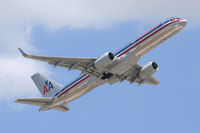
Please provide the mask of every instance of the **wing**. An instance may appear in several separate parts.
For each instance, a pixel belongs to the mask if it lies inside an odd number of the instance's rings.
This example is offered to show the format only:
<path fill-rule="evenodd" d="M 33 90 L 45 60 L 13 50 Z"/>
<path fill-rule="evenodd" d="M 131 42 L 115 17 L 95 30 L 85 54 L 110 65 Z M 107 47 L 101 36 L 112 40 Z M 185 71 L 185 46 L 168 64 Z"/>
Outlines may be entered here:
<path fill-rule="evenodd" d="M 17 99 L 15 102 L 19 103 L 28 104 L 40 106 L 42 106 L 50 104 L 52 102 L 53 98 L 47 97 L 45 98 L 29 98 L 21 99 Z"/>
<path fill-rule="evenodd" d="M 152 76 L 150 76 L 144 80 L 138 79 L 137 76 L 138 72 L 143 68 L 139 65 L 137 64 L 135 65 L 129 70 L 121 76 L 119 77 L 121 77 L 121 81 L 126 80 L 127 80 L 131 83 L 135 83 L 134 82 L 139 84 L 140 85 L 145 83 L 153 85 L 157 85 L 161 83 L 157 80 L 157 79 Z"/>
<path fill-rule="evenodd" d="M 79 70 L 85 72 L 92 63 L 93 65 L 93 62 L 98 58 L 76 58 L 60 57 L 55 57 L 45 56 L 41 56 L 29 55 L 25 53 L 22 49 L 18 48 L 21 53 L 24 57 L 36 60 L 47 62 L 49 64 L 56 66 L 65 67 L 63 68 L 68 68 L 70 70 L 74 69 Z"/>
<path fill-rule="evenodd" d="M 145 83 L 153 85 L 157 85 L 161 83 L 157 80 L 157 79 L 152 76 L 150 76 L 143 82 Z"/>

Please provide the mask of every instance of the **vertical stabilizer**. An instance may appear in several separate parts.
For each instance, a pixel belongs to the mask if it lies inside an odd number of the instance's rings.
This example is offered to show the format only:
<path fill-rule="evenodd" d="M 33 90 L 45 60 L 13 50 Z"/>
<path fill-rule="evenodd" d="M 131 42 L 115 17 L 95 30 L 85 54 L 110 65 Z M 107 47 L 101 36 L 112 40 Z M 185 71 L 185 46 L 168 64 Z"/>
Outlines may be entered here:
<path fill-rule="evenodd" d="M 63 88 L 63 86 L 48 78 L 39 73 L 37 73 L 31 76 L 31 77 L 35 84 L 39 90 L 43 97 L 54 97 L 55 94 Z"/>

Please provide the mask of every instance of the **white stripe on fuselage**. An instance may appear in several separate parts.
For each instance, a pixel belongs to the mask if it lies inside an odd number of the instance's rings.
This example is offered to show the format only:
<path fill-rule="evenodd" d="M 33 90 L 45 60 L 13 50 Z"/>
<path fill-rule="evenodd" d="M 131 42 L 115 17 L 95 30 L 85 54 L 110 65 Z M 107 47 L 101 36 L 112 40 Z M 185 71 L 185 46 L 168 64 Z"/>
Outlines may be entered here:
<path fill-rule="evenodd" d="M 117 57 L 119 57 L 123 55 L 128 52 L 134 48 L 137 48 L 139 45 L 140 44 L 145 40 L 148 38 L 149 40 L 149 36 L 151 36 L 161 30 L 163 30 L 163 28 L 167 27 L 169 25 L 177 22 L 183 19 L 178 19 L 180 20 L 177 20 L 165 22 L 162 24 L 160 25 L 162 26 L 159 25 L 148 32 L 142 36 L 129 46 L 125 49 L 119 53 L 116 54 Z"/>
<path fill-rule="evenodd" d="M 67 87 L 62 90 L 57 94 L 55 95 L 59 96 L 57 98 L 63 95 L 65 98 L 66 93 L 69 94 L 74 91 L 79 89 L 80 88 L 84 89 L 82 90 L 80 90 L 80 92 L 76 94 L 71 96 L 73 98 L 68 97 L 68 99 L 77 99 L 75 98 L 77 95 L 77 98 L 81 96 L 82 95 L 84 95 L 83 91 L 87 89 L 81 87 L 83 86 L 83 84 L 88 81 L 92 78 L 93 78 L 95 77 L 85 74 L 86 75 L 82 77 L 82 78 L 71 85 Z M 134 47 L 134 49 L 137 48 L 141 43 L 142 45 L 142 42 L 148 38 L 148 39 L 152 39 L 148 37 L 151 36 L 154 34 L 155 34 L 154 37 L 160 29 L 160 31 L 164 30 L 162 28 L 166 26 L 167 27 L 166 25 L 169 25 L 176 22 L 170 21 L 166 23 L 164 21 L 163 25 L 158 28 L 159 27 L 157 27 L 151 30 L 156 30 L 152 32 L 150 31 L 146 34 L 142 36 L 138 39 L 136 40 L 139 40 L 133 43 L 133 44 L 129 46 L 125 49 L 121 51 L 114 56 L 119 56 L 119 55 L 121 56 L 126 53 L 133 50 Z M 161 38 L 159 39 L 154 42 L 150 44 L 142 50 L 139 52 L 143 52 L 154 45 L 154 44 L 158 43 L 160 39 L 163 39 Z M 96 77 L 96 81 L 95 79 L 92 84 L 98 84 L 99 80 L 98 81 Z M 69 89 L 69 87 L 71 91 L 68 93 L 65 91 Z M 170 32 L 166 34 L 166 36 L 172 33 L 173 32 Z M 67 99 L 63 100 L 66 101 L 67 101 Z M 87 88 L 88 90 L 88 87 L 86 87 Z M 156 29 L 157 28 L 159 29 Z"/>

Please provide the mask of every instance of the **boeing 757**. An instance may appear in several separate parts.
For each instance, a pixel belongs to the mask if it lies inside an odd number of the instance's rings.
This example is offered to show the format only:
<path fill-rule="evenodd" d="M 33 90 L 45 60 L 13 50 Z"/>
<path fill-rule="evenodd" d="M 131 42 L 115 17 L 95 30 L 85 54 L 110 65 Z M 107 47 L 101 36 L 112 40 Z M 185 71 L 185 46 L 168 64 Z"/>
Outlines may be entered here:
<path fill-rule="evenodd" d="M 52 65 L 66 68 L 70 70 L 80 70 L 81 72 L 80 76 L 75 80 L 64 86 L 56 82 L 51 79 L 46 77 L 39 73 L 37 73 L 32 76 L 31 77 L 34 82 L 39 90 L 43 97 L 41 98 L 29 98 L 19 99 L 15 102 L 34 105 L 41 106 L 39 111 L 54 109 L 64 112 L 69 111 L 68 103 L 86 94 L 95 88 L 106 83 L 112 84 L 126 80 L 132 83 L 144 84 L 145 83 L 153 85 L 157 85 L 160 83 L 157 79 L 152 76 L 158 69 L 158 64 L 154 61 L 150 62 L 143 66 L 141 66 L 137 63 L 141 56 L 142 56 L 157 46 L 177 33 L 184 28 L 187 22 L 184 18 L 170 18 L 162 21 L 152 28 L 127 45 L 121 49 L 113 53 L 111 52 L 107 52 L 97 58 L 77 58 L 57 57 L 39 56 L 31 55 L 27 54 L 19 48 L 19 50 L 24 57 L 32 59 L 46 62 Z"/>

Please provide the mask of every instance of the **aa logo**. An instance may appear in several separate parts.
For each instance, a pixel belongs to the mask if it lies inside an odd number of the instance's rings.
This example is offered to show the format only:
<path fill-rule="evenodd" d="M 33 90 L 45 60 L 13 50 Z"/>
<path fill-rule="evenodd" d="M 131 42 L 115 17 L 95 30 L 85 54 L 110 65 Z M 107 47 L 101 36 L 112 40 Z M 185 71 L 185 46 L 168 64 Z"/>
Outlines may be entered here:
<path fill-rule="evenodd" d="M 44 96 L 46 93 L 51 91 L 51 89 L 55 89 L 54 88 L 51 82 L 47 80 L 46 80 L 43 88 L 43 92 Z"/>

